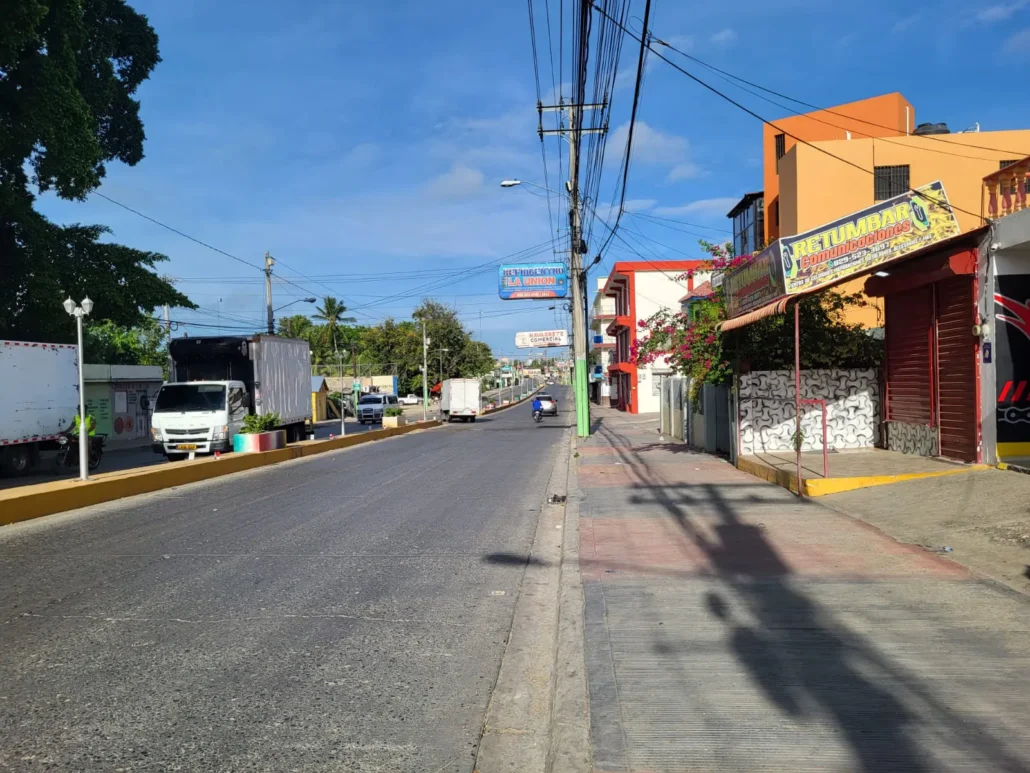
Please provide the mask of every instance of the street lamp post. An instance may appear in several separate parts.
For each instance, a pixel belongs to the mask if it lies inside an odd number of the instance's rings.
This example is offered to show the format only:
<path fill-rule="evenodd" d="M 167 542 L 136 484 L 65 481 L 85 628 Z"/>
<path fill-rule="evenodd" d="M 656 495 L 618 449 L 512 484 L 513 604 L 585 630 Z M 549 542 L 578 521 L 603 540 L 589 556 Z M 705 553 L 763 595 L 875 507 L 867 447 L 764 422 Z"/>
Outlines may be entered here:
<path fill-rule="evenodd" d="M 86 419 L 84 387 L 84 357 L 83 334 L 83 318 L 89 314 L 93 307 L 93 301 L 86 297 L 82 300 L 81 305 L 77 305 L 69 296 L 62 304 L 68 314 L 76 318 L 77 326 L 78 354 L 79 402 L 79 464 L 80 470 L 79 479 L 85 482 L 88 478 L 88 449 L 89 437 Z"/>
<path fill-rule="evenodd" d="M 445 352 L 449 352 L 449 348 L 440 348 L 437 352 L 439 355 L 439 368 L 440 380 L 441 384 L 443 380 L 443 369 L 442 365 L 443 359 L 443 355 Z"/>
<path fill-rule="evenodd" d="M 298 303 L 316 303 L 318 298 L 312 297 L 305 298 L 296 300 L 272 310 L 269 303 L 268 321 L 269 327 L 268 334 L 273 335 L 274 333 L 274 313 Z"/>

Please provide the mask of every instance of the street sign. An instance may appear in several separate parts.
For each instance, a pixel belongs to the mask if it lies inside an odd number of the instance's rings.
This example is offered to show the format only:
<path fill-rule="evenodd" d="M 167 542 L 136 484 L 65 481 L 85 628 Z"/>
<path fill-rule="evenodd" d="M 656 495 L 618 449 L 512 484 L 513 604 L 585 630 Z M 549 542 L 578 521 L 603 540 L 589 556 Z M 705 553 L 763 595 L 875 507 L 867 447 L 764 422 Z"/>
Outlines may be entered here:
<path fill-rule="evenodd" d="M 555 330 L 520 332 L 516 333 L 515 338 L 515 346 L 520 349 L 533 348 L 560 347 L 569 345 L 568 331 L 564 329 L 559 330 Z"/>
<path fill-rule="evenodd" d="M 568 277 L 567 268 L 564 263 L 550 262 L 531 264 L 505 265 L 499 266 L 499 298 L 504 299 L 557 299 L 566 298 L 568 291 Z"/>

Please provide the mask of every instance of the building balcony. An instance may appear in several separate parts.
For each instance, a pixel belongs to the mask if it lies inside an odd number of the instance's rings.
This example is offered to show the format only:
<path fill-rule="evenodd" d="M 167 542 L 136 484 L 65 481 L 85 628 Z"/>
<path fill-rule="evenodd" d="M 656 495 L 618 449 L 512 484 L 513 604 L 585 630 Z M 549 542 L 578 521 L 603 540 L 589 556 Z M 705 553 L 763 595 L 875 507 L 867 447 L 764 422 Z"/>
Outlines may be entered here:
<path fill-rule="evenodd" d="M 1028 209 L 1027 193 L 1030 186 L 1030 156 L 984 177 L 982 189 L 982 213 L 986 218 L 995 219 Z"/>
<path fill-rule="evenodd" d="M 616 346 L 616 340 L 614 336 L 604 335 L 597 335 L 593 337 L 592 344 L 593 348 L 612 348 Z"/>
<path fill-rule="evenodd" d="M 609 336 L 614 336 L 618 330 L 631 329 L 634 323 L 629 315 L 616 315 L 608 325 L 606 331 Z"/>

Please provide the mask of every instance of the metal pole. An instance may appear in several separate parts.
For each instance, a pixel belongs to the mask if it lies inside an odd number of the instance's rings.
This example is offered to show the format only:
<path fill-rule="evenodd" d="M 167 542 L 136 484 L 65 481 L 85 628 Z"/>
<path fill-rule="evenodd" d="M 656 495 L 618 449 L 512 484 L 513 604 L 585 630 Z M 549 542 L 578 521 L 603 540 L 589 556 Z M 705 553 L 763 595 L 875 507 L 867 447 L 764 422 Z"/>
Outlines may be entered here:
<path fill-rule="evenodd" d="M 574 387 L 578 437 L 588 437 L 590 429 L 586 366 L 587 358 L 585 325 L 581 311 L 585 295 L 583 285 L 580 246 L 581 217 L 578 184 L 579 171 L 578 162 L 578 144 L 582 106 L 573 106 L 569 112 L 570 119 L 569 158 L 570 182 L 570 269 L 573 292 L 572 314 L 575 363 Z"/>
<path fill-rule="evenodd" d="M 341 397 L 340 402 L 340 436 L 346 436 L 345 417 L 345 406 L 346 400 L 343 391 L 343 368 L 342 361 L 338 361 L 338 364 L 340 376 L 340 393 Z M 352 400 L 353 398 L 353 382 L 352 384 Z"/>
<path fill-rule="evenodd" d="M 272 267 L 274 264 L 274 260 L 266 250 L 265 257 L 265 266 L 264 270 L 265 276 L 266 305 L 267 327 L 267 332 L 270 336 L 274 334 L 274 319 L 272 301 L 272 284 L 271 280 L 272 274 Z"/>
<path fill-rule="evenodd" d="M 804 496 L 803 489 L 801 455 L 801 403 L 800 346 L 799 323 L 799 303 L 795 302 L 794 309 L 795 369 L 795 401 L 796 423 L 795 443 L 796 449 L 796 469 L 798 492 L 799 498 Z"/>
<path fill-rule="evenodd" d="M 426 336 L 426 325 L 425 320 L 422 321 L 423 365 L 422 371 L 423 379 L 423 421 L 426 421 L 428 417 L 428 369 L 427 364 L 428 348 L 428 344 Z"/>
<path fill-rule="evenodd" d="M 80 425 L 79 430 L 79 466 L 80 470 L 79 479 L 85 482 L 88 478 L 88 446 L 89 440 L 86 416 L 84 386 L 84 357 L 83 334 L 83 311 L 81 307 L 75 309 L 77 326 L 78 348 L 79 406 Z"/>

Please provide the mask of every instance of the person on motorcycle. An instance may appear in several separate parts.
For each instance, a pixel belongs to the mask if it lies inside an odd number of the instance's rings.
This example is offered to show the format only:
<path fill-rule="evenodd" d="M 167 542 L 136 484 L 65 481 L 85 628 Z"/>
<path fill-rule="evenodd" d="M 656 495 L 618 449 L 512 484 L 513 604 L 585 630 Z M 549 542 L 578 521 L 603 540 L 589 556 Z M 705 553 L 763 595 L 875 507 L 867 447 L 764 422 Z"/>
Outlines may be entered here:
<path fill-rule="evenodd" d="M 535 397 L 532 403 L 532 412 L 535 417 L 542 414 L 542 404 L 541 400 L 537 397 Z"/>
<path fill-rule="evenodd" d="M 86 413 L 86 422 L 87 432 L 89 437 L 95 437 L 96 433 L 96 424 L 95 417 L 90 413 Z M 79 437 L 81 433 L 81 418 L 80 414 L 76 414 L 74 420 L 74 436 Z"/>

